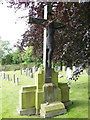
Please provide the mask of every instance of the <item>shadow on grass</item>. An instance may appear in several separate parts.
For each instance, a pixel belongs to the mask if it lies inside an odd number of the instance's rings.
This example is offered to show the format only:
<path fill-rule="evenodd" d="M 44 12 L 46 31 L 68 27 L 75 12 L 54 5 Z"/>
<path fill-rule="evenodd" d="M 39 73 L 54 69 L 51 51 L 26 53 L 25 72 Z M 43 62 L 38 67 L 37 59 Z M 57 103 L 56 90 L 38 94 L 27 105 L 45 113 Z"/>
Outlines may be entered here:
<path fill-rule="evenodd" d="M 67 108 L 68 112 L 72 109 L 75 108 L 79 108 L 79 107 L 83 108 L 87 106 L 88 108 L 88 102 L 81 100 L 73 100 L 71 105 Z"/>

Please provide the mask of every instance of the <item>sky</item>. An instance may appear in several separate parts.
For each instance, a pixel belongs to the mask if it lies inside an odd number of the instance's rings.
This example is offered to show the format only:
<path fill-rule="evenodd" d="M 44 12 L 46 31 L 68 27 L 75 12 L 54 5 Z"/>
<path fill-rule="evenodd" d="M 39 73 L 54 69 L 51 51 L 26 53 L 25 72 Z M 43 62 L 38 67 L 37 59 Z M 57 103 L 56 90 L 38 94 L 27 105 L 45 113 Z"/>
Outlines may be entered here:
<path fill-rule="evenodd" d="M 7 4 L 5 2 L 4 4 L 0 4 L 0 34 L 1 40 L 8 40 L 10 43 L 12 47 L 15 43 L 16 43 L 18 39 L 20 39 L 22 34 L 24 33 L 27 28 L 27 26 L 25 24 L 25 20 L 22 20 L 17 17 L 20 17 L 26 15 L 26 16 L 28 15 L 28 11 L 26 10 L 18 10 L 17 13 L 15 13 L 14 8 L 7 8 Z"/>

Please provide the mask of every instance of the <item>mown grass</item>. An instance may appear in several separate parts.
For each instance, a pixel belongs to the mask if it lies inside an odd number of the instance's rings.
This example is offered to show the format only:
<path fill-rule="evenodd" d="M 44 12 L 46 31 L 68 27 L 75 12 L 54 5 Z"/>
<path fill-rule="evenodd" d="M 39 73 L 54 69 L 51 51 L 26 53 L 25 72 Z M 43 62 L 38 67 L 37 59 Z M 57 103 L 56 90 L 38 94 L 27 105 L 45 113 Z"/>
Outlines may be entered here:
<path fill-rule="evenodd" d="M 40 116 L 20 116 L 17 112 L 16 108 L 19 104 L 19 91 L 21 87 L 22 86 L 34 84 L 34 79 L 32 78 L 26 77 L 25 72 L 23 72 L 23 75 L 20 75 L 20 71 L 9 71 L 10 76 L 12 76 L 12 74 L 17 74 L 15 75 L 19 77 L 19 85 L 17 86 L 14 85 L 10 79 L 10 81 L 2 80 L 2 92 L 0 88 L 0 104 L 1 102 L 1 92 L 2 94 L 2 118 L 37 118 Z M 77 82 L 72 81 L 70 92 L 70 100 L 74 103 L 68 108 L 68 112 L 66 114 L 54 117 L 55 118 L 88 118 L 88 75 L 87 77 L 85 70 L 84 73 L 81 75 L 80 76 Z M 66 82 L 69 80 L 64 78 L 66 77 L 63 77 L 61 78 L 59 78 L 59 82 Z M 61 71 L 61 74 L 64 74 L 62 75 L 65 76 L 65 75 L 64 71 L 63 73 Z M 1 80 L 0 78 L 0 82 L 1 84 Z M 10 78 L 11 80 L 11 77 Z"/>

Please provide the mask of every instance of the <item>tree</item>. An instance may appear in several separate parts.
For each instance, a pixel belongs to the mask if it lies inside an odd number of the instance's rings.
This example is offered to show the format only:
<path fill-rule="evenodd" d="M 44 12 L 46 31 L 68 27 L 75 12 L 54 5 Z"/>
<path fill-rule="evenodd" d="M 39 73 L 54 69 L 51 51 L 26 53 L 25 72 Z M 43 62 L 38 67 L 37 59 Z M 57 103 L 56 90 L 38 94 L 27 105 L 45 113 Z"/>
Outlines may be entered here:
<path fill-rule="evenodd" d="M 24 53 L 22 55 L 22 60 L 27 63 L 35 62 L 34 61 L 34 56 L 33 58 L 32 53 L 33 47 L 31 46 L 29 47 L 28 47 Z"/>
<path fill-rule="evenodd" d="M 17 49 L 13 54 L 13 64 L 17 64 L 22 63 L 22 56 L 21 52 L 19 48 L 17 48 Z"/>
<path fill-rule="evenodd" d="M 10 41 L 0 40 L 0 63 L 2 61 L 2 57 L 10 53 L 11 51 L 11 49 L 9 47 L 10 43 L 8 42 Z"/>
<path fill-rule="evenodd" d="M 90 48 L 89 44 L 90 34 L 90 22 L 89 24 L 90 18 L 90 2 L 86 3 L 72 3 L 74 2 L 68 3 L 69 2 L 65 3 L 61 2 L 62 3 L 53 2 L 55 3 L 49 3 L 52 8 L 52 10 L 50 11 L 52 15 L 52 19 L 58 18 L 56 19 L 58 20 L 56 21 L 65 23 L 67 26 L 66 28 L 61 30 L 57 30 L 55 35 L 56 45 L 55 50 L 53 56 L 53 61 L 57 62 L 62 61 L 64 61 L 69 67 L 72 63 L 74 64 L 78 64 L 82 62 L 90 64 L 89 62 L 90 60 Z M 18 45 L 22 50 L 27 46 L 33 45 L 33 54 L 36 58 L 36 60 L 40 60 L 38 59 L 42 58 L 43 44 L 43 30 L 40 26 L 36 25 L 30 25 L 28 30 L 23 34 L 23 39 L 20 40 L 22 41 L 18 41 Z M 45 4 L 48 4 L 43 2 L 36 3 L 32 2 L 27 2 L 25 3 L 19 3 L 18 5 L 20 9 L 20 4 L 25 4 L 25 7 L 29 6 L 29 16 L 35 16 L 43 18 L 43 9 Z"/>
<path fill-rule="evenodd" d="M 2 57 L 1 61 L 1 65 L 6 65 L 14 63 L 13 62 L 13 56 L 10 52 L 10 54 L 8 54 Z"/>

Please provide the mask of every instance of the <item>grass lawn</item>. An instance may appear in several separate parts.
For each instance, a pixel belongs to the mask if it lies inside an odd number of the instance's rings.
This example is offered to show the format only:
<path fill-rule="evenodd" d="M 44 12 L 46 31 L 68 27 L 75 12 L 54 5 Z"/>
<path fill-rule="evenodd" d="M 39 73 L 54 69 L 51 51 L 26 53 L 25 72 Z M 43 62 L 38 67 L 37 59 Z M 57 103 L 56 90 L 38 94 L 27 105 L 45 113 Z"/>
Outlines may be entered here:
<path fill-rule="evenodd" d="M 39 118 L 39 116 L 20 116 L 17 112 L 16 108 L 19 104 L 19 91 L 21 87 L 22 86 L 34 84 L 34 79 L 32 78 L 26 77 L 25 73 L 24 71 L 23 75 L 20 75 L 20 71 L 10 71 L 8 72 L 10 75 L 10 80 L 12 75 L 14 73 L 19 77 L 19 81 L 20 81 L 18 86 L 15 86 L 12 82 L 11 80 L 9 81 L 4 80 L 0 79 L 0 84 L 2 83 L 2 85 L 0 85 L 2 88 L 2 91 L 0 87 L 0 104 L 1 102 L 1 92 L 2 94 L 2 114 L 1 113 L 0 116 L 2 115 L 2 119 L 3 118 Z M 66 114 L 54 117 L 55 118 L 88 118 L 88 75 L 87 77 L 85 70 L 82 75 L 81 74 L 77 82 L 72 81 L 70 92 L 70 100 L 74 103 L 68 108 L 68 112 Z M 67 82 L 68 80 L 67 78 L 66 80 L 64 76 L 63 78 L 59 78 L 59 82 Z M 61 74 L 65 76 L 65 75 L 66 74 L 61 72 Z"/>

